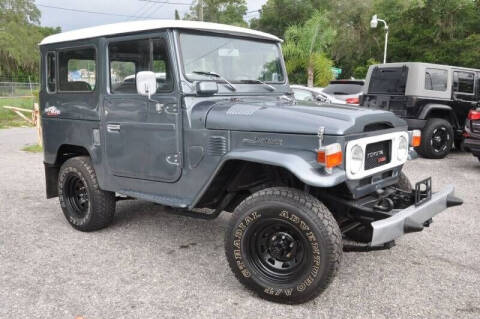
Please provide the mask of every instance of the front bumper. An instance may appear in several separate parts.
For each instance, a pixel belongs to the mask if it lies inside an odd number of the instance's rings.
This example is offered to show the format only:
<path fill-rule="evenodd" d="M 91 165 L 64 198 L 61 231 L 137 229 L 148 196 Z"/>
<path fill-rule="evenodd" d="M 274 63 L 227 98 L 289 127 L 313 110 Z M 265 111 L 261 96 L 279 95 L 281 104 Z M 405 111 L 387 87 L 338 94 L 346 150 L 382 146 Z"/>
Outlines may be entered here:
<path fill-rule="evenodd" d="M 432 195 L 430 200 L 418 206 L 412 205 L 404 209 L 397 212 L 389 218 L 379 220 L 371 223 L 373 230 L 371 245 L 376 246 L 390 242 L 408 233 L 422 230 L 425 225 L 436 215 L 440 213 L 449 207 L 460 205 L 463 203 L 462 200 L 454 196 L 454 186 L 450 185 L 441 191 Z"/>

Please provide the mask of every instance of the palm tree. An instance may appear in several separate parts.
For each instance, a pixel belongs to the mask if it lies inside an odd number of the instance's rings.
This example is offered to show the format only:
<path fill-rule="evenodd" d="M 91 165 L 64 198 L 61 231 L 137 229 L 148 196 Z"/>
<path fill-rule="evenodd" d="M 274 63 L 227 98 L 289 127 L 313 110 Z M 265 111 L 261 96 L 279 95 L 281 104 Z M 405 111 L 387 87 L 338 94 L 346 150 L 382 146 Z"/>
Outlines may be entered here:
<path fill-rule="evenodd" d="M 294 25 L 288 28 L 285 34 L 285 43 L 283 47 L 287 70 L 289 74 L 301 69 L 307 70 L 307 84 L 309 87 L 326 85 L 333 78 L 333 74 L 331 70 L 333 63 L 325 54 L 329 45 L 331 44 L 335 36 L 335 31 L 332 27 L 325 13 L 317 10 L 307 22 L 303 25 Z"/>

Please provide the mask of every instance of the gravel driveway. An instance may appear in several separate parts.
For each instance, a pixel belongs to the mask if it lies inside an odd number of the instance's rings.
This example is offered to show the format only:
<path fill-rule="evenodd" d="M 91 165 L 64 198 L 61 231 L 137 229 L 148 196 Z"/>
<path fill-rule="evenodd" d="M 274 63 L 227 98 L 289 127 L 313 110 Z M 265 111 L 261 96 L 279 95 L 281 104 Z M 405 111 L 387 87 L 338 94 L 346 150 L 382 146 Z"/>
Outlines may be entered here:
<path fill-rule="evenodd" d="M 389 250 L 366 252 L 345 252 L 340 272 L 328 290 L 315 300 L 303 305 L 287 306 L 263 301 L 242 287 L 228 268 L 223 249 L 223 232 L 230 216 L 225 213 L 213 221 L 204 221 L 172 214 L 161 206 L 141 201 L 123 201 L 117 204 L 117 212 L 113 225 L 101 231 L 89 233 L 75 231 L 64 218 L 57 199 L 46 200 L 42 156 L 21 151 L 23 145 L 36 143 L 35 130 L 27 128 L 0 130 L 0 318 L 116 318 L 362 318 L 480 318 L 480 162 L 469 154 L 455 153 L 445 160 L 417 160 L 407 164 L 406 171 L 413 182 L 432 175 L 435 190 L 447 183 L 455 183 L 458 196 L 464 199 L 465 205 L 451 209 L 435 218 L 430 228 L 423 232 L 409 235 L 397 241 L 397 246 Z"/>

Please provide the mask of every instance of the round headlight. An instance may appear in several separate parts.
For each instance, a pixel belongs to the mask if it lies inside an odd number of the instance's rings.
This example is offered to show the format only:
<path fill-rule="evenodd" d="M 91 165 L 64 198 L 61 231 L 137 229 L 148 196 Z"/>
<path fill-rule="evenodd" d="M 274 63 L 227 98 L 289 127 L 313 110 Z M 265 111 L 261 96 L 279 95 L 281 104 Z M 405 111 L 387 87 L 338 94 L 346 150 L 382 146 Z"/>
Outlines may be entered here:
<path fill-rule="evenodd" d="M 352 174 L 356 174 L 360 172 L 362 169 L 363 164 L 364 160 L 364 153 L 362 147 L 358 145 L 356 145 L 351 149 L 350 166 L 350 170 Z"/>
<path fill-rule="evenodd" d="M 408 157 L 408 154 L 409 148 L 407 139 L 403 136 L 400 136 L 399 141 L 399 143 L 397 155 L 397 159 L 402 162 L 406 161 Z"/>

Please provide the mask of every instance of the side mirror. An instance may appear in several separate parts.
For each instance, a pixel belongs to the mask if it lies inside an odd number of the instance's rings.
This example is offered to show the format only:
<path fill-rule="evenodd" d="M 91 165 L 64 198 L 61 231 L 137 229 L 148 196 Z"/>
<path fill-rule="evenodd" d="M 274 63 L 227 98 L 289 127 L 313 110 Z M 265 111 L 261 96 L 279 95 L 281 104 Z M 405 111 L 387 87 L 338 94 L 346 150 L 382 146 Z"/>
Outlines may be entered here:
<path fill-rule="evenodd" d="M 141 71 L 143 72 L 138 72 L 136 75 L 136 81 L 137 93 L 141 95 L 146 96 L 151 97 L 151 95 L 155 93 L 157 88 L 156 77 L 155 73 L 150 71 Z"/>
<path fill-rule="evenodd" d="M 217 82 L 209 81 L 200 81 L 196 83 L 196 91 L 198 95 L 212 95 L 218 93 L 218 86 Z"/>

